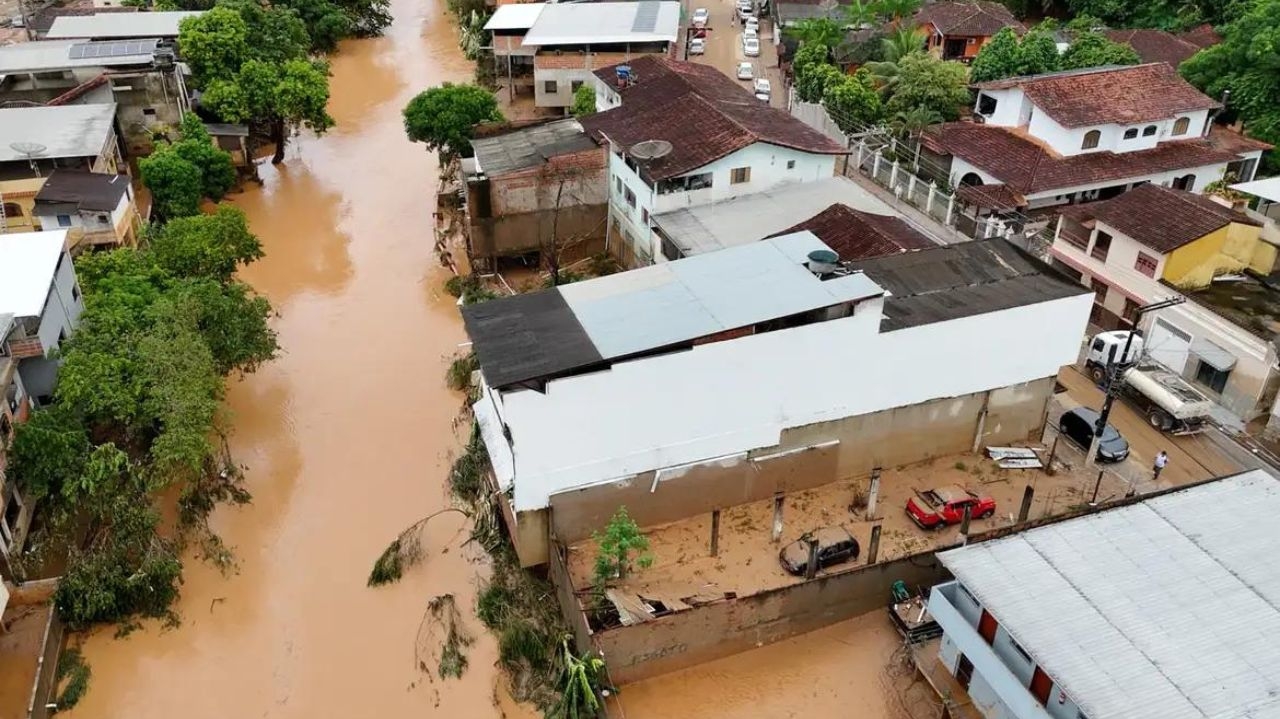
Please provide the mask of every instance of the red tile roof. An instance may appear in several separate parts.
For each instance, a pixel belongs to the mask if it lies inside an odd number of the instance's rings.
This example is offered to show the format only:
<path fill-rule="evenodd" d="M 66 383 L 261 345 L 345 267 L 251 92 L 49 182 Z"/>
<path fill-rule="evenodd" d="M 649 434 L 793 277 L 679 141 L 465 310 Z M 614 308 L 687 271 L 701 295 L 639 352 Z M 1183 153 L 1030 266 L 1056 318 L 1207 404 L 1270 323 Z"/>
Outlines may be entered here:
<path fill-rule="evenodd" d="M 962 202 L 985 209 L 1004 210 L 1012 210 L 1025 206 L 1027 203 L 1024 197 L 1003 183 L 983 185 L 963 185 L 957 189 L 956 195 Z"/>
<path fill-rule="evenodd" d="M 582 126 L 594 137 L 604 136 L 626 149 L 645 140 L 665 140 L 673 145 L 672 153 L 649 164 L 643 174 L 652 181 L 683 175 L 759 141 L 814 154 L 847 154 L 848 149 L 787 113 L 759 101 L 749 91 L 713 67 L 656 56 L 645 56 L 629 63 L 635 82 L 618 90 L 622 97 L 622 106 L 581 118 Z M 594 73 L 607 82 L 616 82 L 616 65 L 598 70 Z"/>
<path fill-rule="evenodd" d="M 1165 63 L 1175 68 L 1200 50 L 1201 46 L 1167 32 L 1149 29 L 1131 29 L 1127 30 L 1112 30 L 1105 33 L 1106 37 L 1114 42 L 1130 45 L 1135 51 L 1144 63 Z"/>
<path fill-rule="evenodd" d="M 1224 206 L 1204 196 L 1147 183 L 1112 199 L 1064 208 L 1060 213 L 1081 222 L 1093 220 L 1101 221 L 1138 242 L 1160 253 L 1169 253 L 1229 224 L 1236 223 L 1257 226 L 1262 225 L 1244 214 Z"/>
<path fill-rule="evenodd" d="M 1025 195 L 1085 185 L 1140 178 L 1153 173 L 1196 168 L 1235 160 L 1244 152 L 1270 149 L 1270 145 L 1217 128 L 1206 138 L 1162 142 L 1153 149 L 1123 153 L 1093 152 L 1064 157 L 1055 154 L 1034 141 L 1007 128 L 966 122 L 954 122 L 929 127 L 924 136 L 924 145 L 936 152 L 953 155 L 993 175 L 1015 192 Z"/>
<path fill-rule="evenodd" d="M 1203 48 L 1218 44 L 1222 41 L 1222 38 L 1210 24 L 1206 23 L 1181 34 L 1180 37 L 1185 40 Z"/>
<path fill-rule="evenodd" d="M 1219 104 L 1182 79 L 1173 68 L 1162 62 L 1124 67 L 1105 67 L 1013 78 L 977 84 L 975 88 L 993 90 L 1020 87 L 1037 107 L 1065 127 L 1077 127 L 1110 123 L 1131 124 L 1171 118 L 1181 113 L 1218 108 Z"/>
<path fill-rule="evenodd" d="M 770 236 L 776 237 L 806 230 L 811 232 L 825 243 L 844 260 L 868 259 L 913 250 L 937 247 L 936 243 L 909 225 L 901 218 L 858 211 L 837 202 L 811 218 Z"/>
<path fill-rule="evenodd" d="M 943 1 L 926 5 L 914 16 L 918 25 L 932 24 L 942 35 L 972 37 L 986 37 L 993 36 L 1005 27 L 1010 27 L 1021 33 L 1026 29 L 1003 4 L 986 0 Z"/>

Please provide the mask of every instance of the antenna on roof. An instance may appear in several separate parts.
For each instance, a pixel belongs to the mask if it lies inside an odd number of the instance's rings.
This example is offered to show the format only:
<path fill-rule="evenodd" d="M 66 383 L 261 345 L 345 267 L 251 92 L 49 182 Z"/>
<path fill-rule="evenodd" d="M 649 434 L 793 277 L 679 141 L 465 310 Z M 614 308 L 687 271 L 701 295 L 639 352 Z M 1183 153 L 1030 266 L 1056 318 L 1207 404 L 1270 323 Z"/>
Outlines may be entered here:
<path fill-rule="evenodd" d="M 18 141 L 10 143 L 10 148 L 26 157 L 32 170 L 40 177 L 39 167 L 35 160 L 36 156 L 44 152 L 48 146 L 39 143 Z"/>

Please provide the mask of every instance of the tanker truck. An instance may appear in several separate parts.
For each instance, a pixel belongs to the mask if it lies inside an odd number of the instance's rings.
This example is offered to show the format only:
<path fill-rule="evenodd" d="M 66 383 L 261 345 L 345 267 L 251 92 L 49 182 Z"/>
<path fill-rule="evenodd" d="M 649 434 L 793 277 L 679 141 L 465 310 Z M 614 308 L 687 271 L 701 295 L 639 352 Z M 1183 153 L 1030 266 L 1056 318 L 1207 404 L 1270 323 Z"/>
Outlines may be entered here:
<path fill-rule="evenodd" d="M 1173 435 L 1193 434 L 1206 428 L 1213 401 L 1172 370 L 1143 355 L 1143 341 L 1141 335 L 1135 335 L 1129 342 L 1129 331 L 1110 331 L 1097 334 L 1092 338 L 1086 360 L 1086 369 L 1092 379 L 1104 388 L 1112 366 L 1119 364 L 1116 381 L 1120 382 L 1118 395 L 1145 416 L 1154 428 Z M 1130 348 L 1125 351 L 1126 341 Z"/>

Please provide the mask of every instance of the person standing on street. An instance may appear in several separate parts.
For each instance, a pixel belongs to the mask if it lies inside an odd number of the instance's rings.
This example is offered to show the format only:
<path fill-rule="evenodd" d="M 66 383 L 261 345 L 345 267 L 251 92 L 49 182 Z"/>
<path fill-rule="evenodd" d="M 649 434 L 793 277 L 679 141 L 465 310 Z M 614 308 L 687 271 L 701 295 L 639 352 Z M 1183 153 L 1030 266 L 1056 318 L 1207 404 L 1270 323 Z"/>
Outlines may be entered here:
<path fill-rule="evenodd" d="M 1168 463 L 1168 456 L 1166 452 L 1162 450 L 1155 456 L 1153 467 L 1153 481 L 1158 481 L 1161 473 Z"/>

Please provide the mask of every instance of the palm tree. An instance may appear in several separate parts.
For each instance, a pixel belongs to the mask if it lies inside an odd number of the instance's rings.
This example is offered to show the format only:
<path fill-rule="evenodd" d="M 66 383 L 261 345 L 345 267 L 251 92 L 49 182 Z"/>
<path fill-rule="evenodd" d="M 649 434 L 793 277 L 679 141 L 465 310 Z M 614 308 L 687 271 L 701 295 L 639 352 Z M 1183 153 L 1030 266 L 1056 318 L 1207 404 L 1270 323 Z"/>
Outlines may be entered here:
<path fill-rule="evenodd" d="M 874 3 L 865 3 L 861 0 L 855 0 L 844 7 L 845 22 L 850 27 L 855 30 L 870 26 L 877 20 L 877 9 Z"/>
<path fill-rule="evenodd" d="M 845 33 L 843 28 L 839 22 L 826 18 L 809 18 L 797 22 L 792 26 L 785 28 L 783 32 L 799 41 L 802 45 L 813 44 L 822 45 L 830 49 L 839 45 L 844 39 Z"/>
<path fill-rule="evenodd" d="M 896 24 L 904 18 L 911 16 L 921 6 L 921 0 L 875 0 L 874 7 L 878 15 Z"/>
<path fill-rule="evenodd" d="M 899 62 L 910 54 L 923 51 L 924 39 L 923 32 L 913 27 L 897 28 L 882 40 L 882 61 L 870 62 L 865 65 L 873 80 L 884 96 L 890 95 L 897 80 Z"/>
<path fill-rule="evenodd" d="M 913 139 L 919 136 L 928 126 L 942 122 L 944 118 L 931 108 L 921 107 L 914 107 L 910 109 L 898 112 L 888 121 L 893 134 L 901 139 Z"/>

